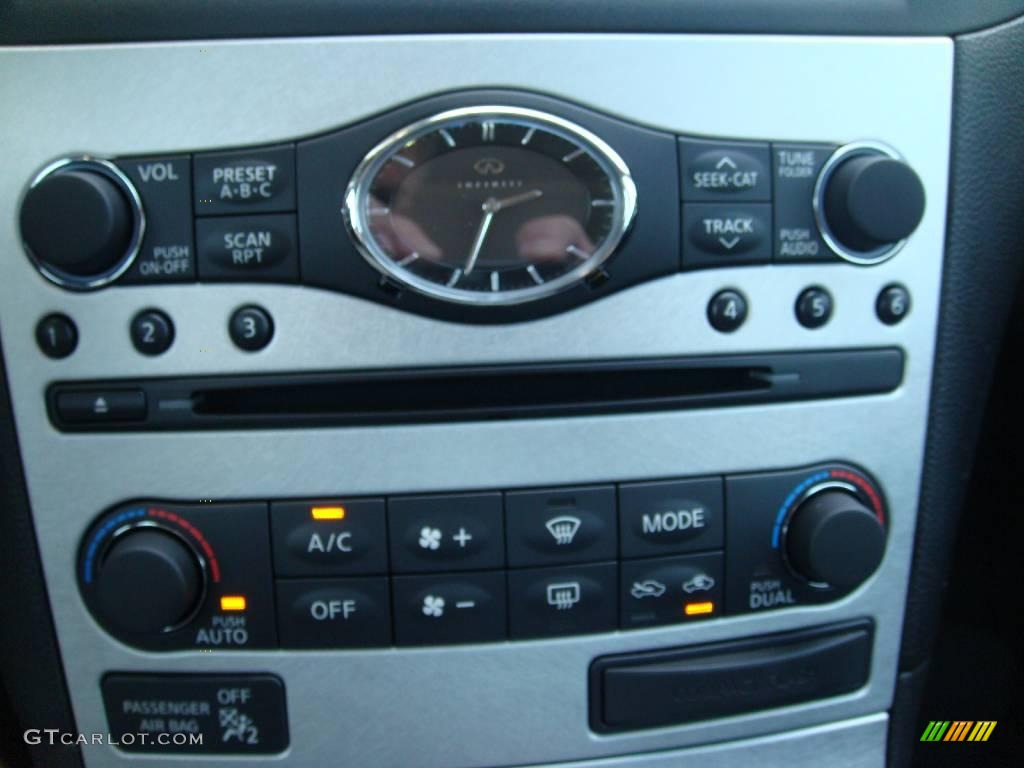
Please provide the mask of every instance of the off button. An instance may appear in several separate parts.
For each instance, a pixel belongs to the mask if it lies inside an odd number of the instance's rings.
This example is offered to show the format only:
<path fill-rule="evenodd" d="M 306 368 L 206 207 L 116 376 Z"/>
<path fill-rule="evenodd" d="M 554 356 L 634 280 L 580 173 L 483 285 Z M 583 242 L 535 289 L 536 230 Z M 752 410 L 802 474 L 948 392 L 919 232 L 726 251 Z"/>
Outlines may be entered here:
<path fill-rule="evenodd" d="M 722 481 L 718 478 L 677 481 L 625 484 L 619 488 L 621 555 L 625 558 L 718 549 L 724 545 L 724 522 Z"/>
<path fill-rule="evenodd" d="M 362 574 L 382 574 L 388 572 L 384 499 L 361 499 L 300 502 L 271 503 L 271 520 L 274 566 L 277 577 Z"/>

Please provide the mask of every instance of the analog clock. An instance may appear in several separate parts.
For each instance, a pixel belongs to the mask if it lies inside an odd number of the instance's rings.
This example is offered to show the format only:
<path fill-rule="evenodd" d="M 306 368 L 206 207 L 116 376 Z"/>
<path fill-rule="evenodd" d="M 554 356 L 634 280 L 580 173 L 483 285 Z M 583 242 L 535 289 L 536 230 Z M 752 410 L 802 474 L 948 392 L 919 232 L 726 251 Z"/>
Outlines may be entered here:
<path fill-rule="evenodd" d="M 614 150 L 594 134 L 562 118 L 536 110 L 503 106 L 478 106 L 442 112 L 397 131 L 371 150 L 356 170 L 348 186 L 343 210 L 349 230 L 365 260 L 396 284 L 443 301 L 476 305 L 513 305 L 544 298 L 573 286 L 601 270 L 628 230 L 636 211 L 637 191 L 627 166 Z"/>

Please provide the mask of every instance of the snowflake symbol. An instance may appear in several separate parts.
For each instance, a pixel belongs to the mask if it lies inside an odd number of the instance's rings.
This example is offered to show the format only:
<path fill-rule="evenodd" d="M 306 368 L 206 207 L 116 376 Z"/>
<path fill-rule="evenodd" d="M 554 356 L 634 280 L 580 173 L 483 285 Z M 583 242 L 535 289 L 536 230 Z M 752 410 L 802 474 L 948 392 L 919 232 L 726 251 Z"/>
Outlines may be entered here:
<path fill-rule="evenodd" d="M 432 595 L 427 595 L 423 601 L 422 611 L 427 616 L 437 618 L 441 617 L 444 611 L 445 601 L 443 597 Z"/>
<path fill-rule="evenodd" d="M 420 530 L 419 546 L 424 549 L 437 550 L 440 546 L 442 535 L 441 529 L 425 526 Z"/>

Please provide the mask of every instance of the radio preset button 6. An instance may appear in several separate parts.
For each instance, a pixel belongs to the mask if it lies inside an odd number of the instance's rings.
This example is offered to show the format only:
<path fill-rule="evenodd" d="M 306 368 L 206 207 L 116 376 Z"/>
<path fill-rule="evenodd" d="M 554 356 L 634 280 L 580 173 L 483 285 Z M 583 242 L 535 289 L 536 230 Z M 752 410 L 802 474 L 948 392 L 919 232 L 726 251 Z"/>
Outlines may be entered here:
<path fill-rule="evenodd" d="M 502 498 L 500 493 L 461 494 L 389 498 L 388 503 L 389 536 L 392 566 L 395 572 L 405 572 L 501 568 L 505 566 Z"/>
<path fill-rule="evenodd" d="M 361 499 L 297 502 L 279 502 L 271 504 L 271 522 L 275 572 L 277 576 L 313 576 L 359 574 L 382 574 L 388 572 L 386 539 L 385 504 L 383 499 Z"/>
<path fill-rule="evenodd" d="M 506 494 L 506 520 L 509 565 L 512 567 L 615 559 L 617 552 L 617 534 L 615 488 L 610 485 L 600 486 L 512 492 Z"/>
<path fill-rule="evenodd" d="M 328 648 L 388 646 L 391 642 L 390 598 L 387 577 L 368 577 L 349 579 L 312 579 L 278 580 L 276 586 L 278 613 L 278 630 L 281 646 L 287 648 Z"/>
<path fill-rule="evenodd" d="M 195 155 L 195 212 L 197 216 L 245 212 L 277 212 L 294 210 L 296 206 L 294 156 L 293 145 L 276 146 L 213 154 Z"/>
<path fill-rule="evenodd" d="M 769 201 L 771 197 L 770 153 L 768 144 L 708 141 L 683 139 L 679 141 L 682 182 L 682 199 L 688 201 Z"/>
<path fill-rule="evenodd" d="M 724 546 L 724 511 L 722 481 L 718 478 L 677 481 L 624 484 L 619 489 L 620 523 L 620 548 L 623 558 L 640 557 L 716 549 Z"/>

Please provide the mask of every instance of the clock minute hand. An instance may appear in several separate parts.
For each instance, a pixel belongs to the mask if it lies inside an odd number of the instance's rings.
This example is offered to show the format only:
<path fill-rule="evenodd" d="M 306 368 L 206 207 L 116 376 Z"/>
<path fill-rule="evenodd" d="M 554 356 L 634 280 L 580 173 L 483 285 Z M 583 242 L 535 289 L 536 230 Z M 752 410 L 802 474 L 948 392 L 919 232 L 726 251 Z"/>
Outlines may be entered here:
<path fill-rule="evenodd" d="M 492 220 L 497 210 L 497 202 L 494 198 L 490 198 L 482 204 L 482 209 L 484 214 L 478 227 L 463 274 L 467 275 L 472 272 L 478 259 L 481 250 Z"/>

